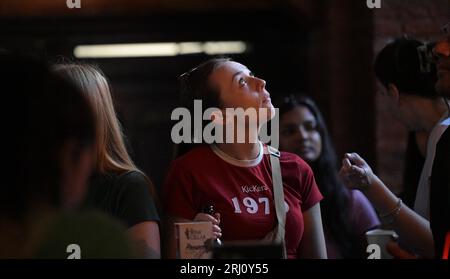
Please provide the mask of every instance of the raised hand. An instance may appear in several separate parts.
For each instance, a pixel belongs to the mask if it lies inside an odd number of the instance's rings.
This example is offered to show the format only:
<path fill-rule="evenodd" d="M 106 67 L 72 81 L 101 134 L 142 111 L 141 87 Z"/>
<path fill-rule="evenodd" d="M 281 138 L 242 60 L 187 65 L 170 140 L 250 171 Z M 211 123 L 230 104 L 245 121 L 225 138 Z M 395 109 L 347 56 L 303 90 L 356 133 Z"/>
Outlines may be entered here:
<path fill-rule="evenodd" d="M 342 166 L 339 175 L 347 187 L 354 189 L 367 190 L 372 183 L 374 179 L 374 175 L 372 170 L 368 164 L 356 153 L 346 153 L 342 161 Z"/>

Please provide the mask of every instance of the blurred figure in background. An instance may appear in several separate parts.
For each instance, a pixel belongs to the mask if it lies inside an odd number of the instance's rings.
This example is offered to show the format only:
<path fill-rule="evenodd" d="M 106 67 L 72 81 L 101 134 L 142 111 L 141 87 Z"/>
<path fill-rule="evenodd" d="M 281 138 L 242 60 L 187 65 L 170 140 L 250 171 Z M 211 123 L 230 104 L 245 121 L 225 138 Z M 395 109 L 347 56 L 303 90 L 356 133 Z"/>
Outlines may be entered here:
<path fill-rule="evenodd" d="M 347 189 L 340 180 L 338 176 L 338 168 L 336 155 L 326 126 L 321 113 L 312 99 L 306 96 L 297 96 L 291 95 L 284 98 L 283 102 L 279 104 L 280 114 L 280 150 L 297 154 L 311 166 L 318 186 L 324 198 L 321 202 L 321 212 L 327 249 L 328 258 L 332 259 L 341 258 L 367 258 L 366 250 L 367 244 L 365 232 L 378 227 L 380 223 L 376 214 L 370 203 L 360 191 Z"/>
<path fill-rule="evenodd" d="M 403 179 L 403 186 L 401 192 L 399 195 L 405 205 L 412 208 L 415 202 L 417 189 L 419 183 L 420 177 L 421 172 L 425 161 L 427 140 L 428 140 L 429 133 L 425 132 L 411 132 L 411 130 L 408 134 L 407 147 L 405 153 Z"/>
<path fill-rule="evenodd" d="M 427 258 L 440 257 L 443 249 L 445 235 L 448 231 L 449 217 L 449 173 L 448 126 L 450 122 L 448 94 L 450 90 L 449 77 L 449 38 L 444 39 L 435 46 L 435 53 L 438 59 L 438 81 L 436 85 L 436 90 L 442 98 L 427 99 L 431 92 L 424 90 L 430 86 L 416 88 L 414 87 L 429 84 L 430 74 L 426 71 L 421 70 L 426 62 L 420 59 L 418 48 L 422 44 L 403 39 L 390 44 L 384 48 L 378 56 L 375 68 L 379 78 L 386 87 L 388 96 L 392 101 L 396 110 L 407 126 L 413 129 L 427 129 L 431 131 L 428 141 L 425 165 L 422 171 L 418 191 L 416 196 L 415 211 L 402 204 L 402 200 L 396 197 L 373 172 L 369 165 L 356 153 L 346 154 L 343 160 L 341 174 L 349 187 L 361 189 L 380 213 L 384 222 L 393 227 L 400 237 L 401 243 L 412 253 L 418 256 Z M 399 79 L 388 80 L 392 75 L 392 71 L 400 71 Z M 396 245 L 396 249 L 389 248 L 392 253 L 399 255 L 400 248 Z M 406 88 L 400 91 L 399 84 L 403 84 Z"/>
<path fill-rule="evenodd" d="M 160 243 L 159 218 L 155 203 L 155 191 L 149 178 L 135 166 L 126 149 L 123 133 L 115 112 L 108 82 L 100 69 L 91 65 L 76 63 L 54 65 L 54 71 L 61 76 L 73 82 L 87 98 L 94 109 L 94 113 L 97 125 L 96 136 L 94 174 L 90 181 L 87 195 L 84 207 L 98 209 L 121 221 L 128 229 L 128 233 L 135 243 L 138 254 L 146 258 L 160 258 Z"/>
<path fill-rule="evenodd" d="M 448 259 L 450 247 L 450 129 L 447 129 L 442 135 L 436 147 L 436 153 L 431 174 L 430 183 L 430 219 L 433 235 L 435 247 L 435 257 Z M 450 99 L 450 21 L 443 27 L 444 37 L 435 45 L 434 52 L 436 58 L 438 74 L 438 80 L 436 84 L 436 90 L 444 98 Z M 450 108 L 446 124 L 450 125 Z"/>
<path fill-rule="evenodd" d="M 131 253 L 121 226 L 104 216 L 73 211 L 83 199 L 86 191 L 86 184 L 93 168 L 93 150 L 95 143 L 95 117 L 90 103 L 73 85 L 52 73 L 44 63 L 12 54 L 0 53 L 0 82 L 5 104 L 10 108 L 1 112 L 8 111 L 8 115 L 2 115 L 3 130 L 8 132 L 6 147 L 2 156 L 8 163 L 5 171 L 8 175 L 7 179 L 0 187 L 0 258 L 26 258 L 41 257 L 64 258 L 68 256 L 66 249 L 69 244 L 76 243 L 81 246 L 83 258 L 96 257 L 129 257 Z"/>
<path fill-rule="evenodd" d="M 447 116 L 447 104 L 448 100 L 443 99 L 435 90 L 435 86 L 437 79 L 436 68 L 427 61 L 425 55 L 420 55 L 420 47 L 426 46 L 421 42 L 413 39 L 401 38 L 385 46 L 377 56 L 375 63 L 375 72 L 379 80 L 385 88 L 391 110 L 396 118 L 398 118 L 410 131 L 425 135 L 427 142 L 425 146 L 425 153 L 426 159 L 422 168 L 414 204 L 414 210 L 425 218 L 429 220 L 429 180 L 436 143 L 447 126 L 441 123 Z M 407 185 L 406 188 L 412 188 Z"/>

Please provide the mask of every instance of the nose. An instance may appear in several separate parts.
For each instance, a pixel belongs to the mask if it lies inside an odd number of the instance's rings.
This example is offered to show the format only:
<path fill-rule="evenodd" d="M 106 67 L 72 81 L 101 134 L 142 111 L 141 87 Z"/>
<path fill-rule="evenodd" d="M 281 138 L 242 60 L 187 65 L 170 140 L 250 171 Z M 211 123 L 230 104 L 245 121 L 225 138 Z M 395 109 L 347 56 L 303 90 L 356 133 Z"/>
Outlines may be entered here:
<path fill-rule="evenodd" d="M 449 57 L 450 55 L 450 40 L 447 36 L 447 38 L 438 42 L 435 46 L 433 51 L 435 55 L 439 58 L 440 57 Z"/>
<path fill-rule="evenodd" d="M 262 79 L 255 77 L 254 77 L 256 88 L 256 90 L 260 92 L 264 91 L 266 85 L 266 81 Z"/>
<path fill-rule="evenodd" d="M 302 140 L 302 141 L 307 139 L 308 138 L 308 134 L 304 127 L 301 125 L 299 126 L 298 127 L 298 131 L 299 139 Z"/>

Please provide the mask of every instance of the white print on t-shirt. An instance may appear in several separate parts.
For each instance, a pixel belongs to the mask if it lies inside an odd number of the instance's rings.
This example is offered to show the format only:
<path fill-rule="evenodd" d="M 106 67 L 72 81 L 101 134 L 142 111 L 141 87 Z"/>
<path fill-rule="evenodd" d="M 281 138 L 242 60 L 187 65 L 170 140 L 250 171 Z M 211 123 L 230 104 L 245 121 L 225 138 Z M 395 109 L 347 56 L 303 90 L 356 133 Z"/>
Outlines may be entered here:
<path fill-rule="evenodd" d="M 267 186 L 263 185 L 245 185 L 247 186 L 242 186 L 241 188 L 244 193 L 249 193 L 254 192 L 256 193 L 264 191 L 268 191 L 270 189 Z"/>
<path fill-rule="evenodd" d="M 256 214 L 259 210 L 260 209 L 259 205 L 263 205 L 265 215 L 269 215 L 270 213 L 269 199 L 266 197 L 262 197 L 258 198 L 258 202 L 256 202 L 253 198 L 249 197 L 245 197 L 242 201 L 242 204 L 246 207 L 246 211 L 251 214 Z M 239 201 L 237 197 L 232 197 L 232 201 L 234 208 L 234 212 L 238 214 L 242 213 L 241 207 Z M 284 201 L 286 213 L 287 212 L 289 211 L 289 206 L 286 201 Z"/>

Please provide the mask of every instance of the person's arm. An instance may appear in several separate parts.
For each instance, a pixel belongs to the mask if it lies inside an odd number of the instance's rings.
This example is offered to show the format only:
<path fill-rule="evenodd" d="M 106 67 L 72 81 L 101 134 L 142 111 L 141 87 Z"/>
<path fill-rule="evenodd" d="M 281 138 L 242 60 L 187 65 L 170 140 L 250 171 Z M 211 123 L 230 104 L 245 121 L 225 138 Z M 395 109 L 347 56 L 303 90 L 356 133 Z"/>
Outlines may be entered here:
<path fill-rule="evenodd" d="M 127 232 L 135 247 L 138 257 L 153 259 L 157 259 L 161 258 L 160 243 L 160 235 L 159 226 L 158 222 L 152 221 L 146 221 L 137 224 L 128 229 Z"/>
<path fill-rule="evenodd" d="M 348 187 L 361 189 L 366 196 L 379 213 L 383 215 L 392 211 L 398 204 L 398 199 L 372 171 L 366 162 L 356 153 L 345 154 L 345 156 L 340 174 L 344 181 Z M 398 234 L 402 242 L 416 251 L 421 257 L 432 258 L 434 255 L 434 244 L 429 222 L 425 219 L 403 204 L 402 204 L 398 213 L 393 215 L 392 224 L 393 228 Z"/>
<path fill-rule="evenodd" d="M 150 190 L 153 187 L 143 173 L 136 171 L 132 171 L 121 175 L 116 183 L 121 188 L 118 204 L 116 208 L 116 216 L 128 224 L 128 228 L 127 233 L 130 238 L 135 249 L 138 257 L 145 258 L 161 258 L 160 242 L 159 218 L 155 203 L 154 197 Z"/>
<path fill-rule="evenodd" d="M 420 255 L 427 258 L 431 258 L 434 257 L 434 244 L 431 230 L 429 222 L 421 216 L 416 213 L 404 204 L 402 204 L 399 212 L 392 224 L 393 228 L 399 235 L 402 242 L 409 246 Z M 383 214 L 389 212 L 396 207 L 398 199 L 384 184 L 379 178 L 375 176 L 374 181 L 369 187 L 365 194 L 379 212 Z"/>
<path fill-rule="evenodd" d="M 318 203 L 303 213 L 304 223 L 304 231 L 302 239 L 300 246 L 299 256 L 300 258 L 319 259 L 326 259 L 327 255 L 324 236 L 322 224 L 320 208 L 320 204 Z"/>
<path fill-rule="evenodd" d="M 389 254 L 391 254 L 394 258 L 395 259 L 417 259 L 417 256 L 411 254 L 407 251 L 401 248 L 397 242 L 391 241 L 387 243 L 386 248 Z"/>

